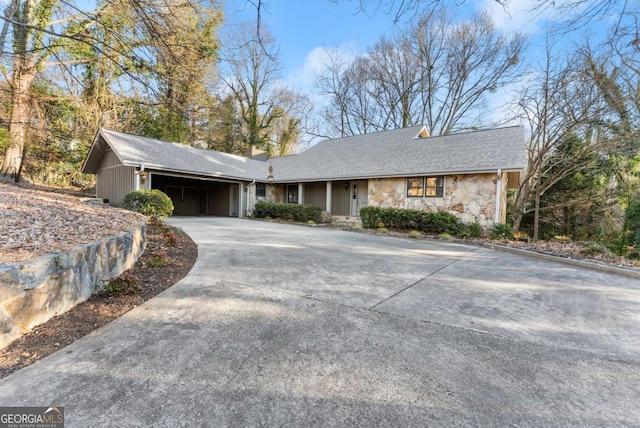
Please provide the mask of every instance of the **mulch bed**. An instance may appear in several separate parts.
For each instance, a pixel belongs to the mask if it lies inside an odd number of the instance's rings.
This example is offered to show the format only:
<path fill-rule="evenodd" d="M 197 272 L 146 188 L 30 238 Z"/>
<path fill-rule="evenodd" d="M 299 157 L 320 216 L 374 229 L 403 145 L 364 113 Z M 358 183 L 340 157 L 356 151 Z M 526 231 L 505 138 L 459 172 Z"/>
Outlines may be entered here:
<path fill-rule="evenodd" d="M 11 373 L 36 361 L 56 351 L 106 324 L 153 297 L 171 286 L 188 274 L 197 259 L 197 245 L 181 230 L 162 224 L 149 224 L 147 228 L 147 248 L 134 267 L 121 275 L 133 288 L 122 292 L 96 294 L 86 301 L 79 304 L 67 312 L 33 328 L 30 332 L 13 342 L 7 347 L 0 351 L 0 378 L 4 378 Z"/>

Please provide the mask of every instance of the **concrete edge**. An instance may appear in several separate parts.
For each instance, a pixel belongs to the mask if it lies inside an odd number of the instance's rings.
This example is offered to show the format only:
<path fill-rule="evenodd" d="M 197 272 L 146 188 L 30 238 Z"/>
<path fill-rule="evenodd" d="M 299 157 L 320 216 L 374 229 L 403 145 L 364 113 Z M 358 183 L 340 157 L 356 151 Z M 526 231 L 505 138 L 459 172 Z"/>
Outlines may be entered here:
<path fill-rule="evenodd" d="M 557 262 L 579 267 L 586 268 L 607 273 L 612 273 L 634 278 L 640 279 L 640 270 L 637 270 L 621 267 L 604 264 L 593 261 L 563 257 L 512 247 L 488 242 L 480 244 L 482 247 L 498 251 L 514 254 L 521 255 L 544 260 Z"/>
<path fill-rule="evenodd" d="M 412 237 L 396 232 L 390 232 L 382 234 L 371 229 L 348 227 L 343 227 L 342 230 L 359 233 L 364 233 L 379 236 L 395 237 L 399 238 L 428 240 L 442 242 L 475 246 L 503 252 L 571 265 L 607 273 L 611 273 L 634 278 L 640 279 L 640 269 L 633 269 L 615 266 L 610 265 L 584 259 L 578 259 L 567 257 L 563 257 L 499 244 L 492 242 L 483 242 L 466 240 L 458 238 L 452 238 L 442 239 L 426 235 L 419 237 Z"/>

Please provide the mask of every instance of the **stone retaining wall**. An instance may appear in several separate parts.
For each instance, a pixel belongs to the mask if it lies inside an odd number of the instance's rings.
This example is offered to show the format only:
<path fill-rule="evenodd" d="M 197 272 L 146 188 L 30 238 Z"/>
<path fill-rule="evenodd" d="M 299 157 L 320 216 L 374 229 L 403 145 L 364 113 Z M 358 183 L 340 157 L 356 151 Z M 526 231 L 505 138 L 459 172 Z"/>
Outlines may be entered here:
<path fill-rule="evenodd" d="M 77 246 L 65 252 L 43 256 L 32 260 L 9 264 L 0 264 L 0 350 L 33 327 L 69 310 L 77 304 L 87 299 L 95 292 L 102 288 L 106 282 L 132 267 L 146 247 L 146 224 L 142 223 L 131 230 L 93 243 Z"/>

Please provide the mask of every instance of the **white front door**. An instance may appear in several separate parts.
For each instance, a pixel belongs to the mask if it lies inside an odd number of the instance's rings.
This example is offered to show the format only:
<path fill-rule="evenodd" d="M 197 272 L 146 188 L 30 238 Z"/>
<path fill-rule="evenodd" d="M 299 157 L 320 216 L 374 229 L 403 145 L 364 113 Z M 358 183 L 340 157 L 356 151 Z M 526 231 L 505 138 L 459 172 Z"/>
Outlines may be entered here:
<path fill-rule="evenodd" d="M 368 205 L 368 181 L 353 181 L 350 183 L 351 187 L 351 195 L 350 216 L 359 216 L 360 210 Z"/>

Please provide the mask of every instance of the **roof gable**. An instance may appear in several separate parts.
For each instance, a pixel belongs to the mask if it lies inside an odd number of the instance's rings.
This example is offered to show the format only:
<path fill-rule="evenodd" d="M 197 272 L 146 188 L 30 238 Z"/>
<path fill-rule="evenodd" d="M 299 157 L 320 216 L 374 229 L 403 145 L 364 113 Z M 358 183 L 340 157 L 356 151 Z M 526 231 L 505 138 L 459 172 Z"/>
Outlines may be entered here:
<path fill-rule="evenodd" d="M 111 148 L 117 155 L 122 164 L 159 170 L 197 175 L 251 180 L 266 177 L 267 171 L 267 166 L 265 162 L 231 154 L 210 150 L 195 148 L 187 145 L 169 142 L 101 128 L 96 137 L 83 167 L 83 172 L 96 174 L 105 151 L 105 146 Z"/>

